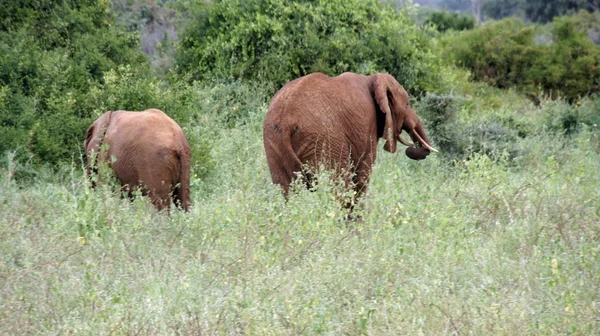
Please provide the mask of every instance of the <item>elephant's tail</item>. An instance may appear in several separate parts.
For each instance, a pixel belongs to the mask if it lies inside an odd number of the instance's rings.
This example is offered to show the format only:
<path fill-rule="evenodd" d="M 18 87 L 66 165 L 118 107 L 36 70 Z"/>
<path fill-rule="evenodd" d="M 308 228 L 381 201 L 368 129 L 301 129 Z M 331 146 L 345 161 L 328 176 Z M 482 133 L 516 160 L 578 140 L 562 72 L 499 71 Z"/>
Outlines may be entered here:
<path fill-rule="evenodd" d="M 181 208 L 185 211 L 189 211 L 191 203 L 190 202 L 190 185 L 191 163 L 191 152 L 189 146 L 176 153 L 179 161 L 180 177 L 180 184 L 175 191 L 176 194 L 175 197 L 180 203 Z"/>
<path fill-rule="evenodd" d="M 302 168 L 302 162 L 293 148 L 291 139 L 294 131 L 294 128 L 288 132 L 280 130 L 278 126 L 265 125 L 264 134 L 265 148 L 267 159 L 273 182 L 280 185 L 283 189 L 284 195 L 286 199 L 291 181 L 295 178 L 297 173 L 303 173 Z"/>
<path fill-rule="evenodd" d="M 84 142 L 84 149 L 86 157 L 86 163 L 85 170 L 86 178 L 90 179 L 92 188 L 96 188 L 96 179 L 91 178 L 92 174 L 98 175 L 98 166 L 99 162 L 107 162 L 107 156 L 106 149 L 102 147 L 105 141 L 107 131 L 110 125 L 112 115 L 114 111 L 108 111 L 100 118 L 103 118 L 98 126 L 95 121 L 88 129 L 86 133 L 86 138 Z M 94 143 L 94 145 L 90 147 L 90 143 Z M 91 155 L 96 156 L 92 159 Z"/>

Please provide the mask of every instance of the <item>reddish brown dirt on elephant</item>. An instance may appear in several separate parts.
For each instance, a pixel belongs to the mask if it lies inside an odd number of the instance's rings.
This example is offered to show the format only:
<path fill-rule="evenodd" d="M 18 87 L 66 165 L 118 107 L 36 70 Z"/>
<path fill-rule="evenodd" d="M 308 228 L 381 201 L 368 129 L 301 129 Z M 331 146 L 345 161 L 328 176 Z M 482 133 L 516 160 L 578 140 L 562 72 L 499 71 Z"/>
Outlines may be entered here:
<path fill-rule="evenodd" d="M 168 210 L 172 199 L 179 206 L 187 211 L 190 206 L 190 196 L 189 192 L 191 151 L 183 131 L 179 125 L 162 111 L 155 109 L 150 109 L 142 112 L 122 111 L 106 112 L 93 123 L 88 130 L 84 146 L 87 156 L 87 163 L 86 172 L 88 176 L 96 171 L 97 163 L 92 168 L 92 158 L 97 156 L 96 163 L 106 162 L 114 172 L 116 176 L 130 196 L 134 190 L 139 189 L 143 195 L 147 195 L 158 210 L 165 208 Z M 107 147 L 105 152 L 99 149 Z"/>
<path fill-rule="evenodd" d="M 263 125 L 264 145 L 268 164 L 273 182 L 281 186 L 286 197 L 292 180 L 299 172 L 304 175 L 322 165 L 337 172 L 347 185 L 356 191 L 356 198 L 366 191 L 373 165 L 376 159 L 378 138 L 385 139 L 384 150 L 395 154 L 398 141 L 406 145 L 414 146 L 399 136 L 405 130 L 410 136 L 417 147 L 407 152 L 407 156 L 416 160 L 424 159 L 429 152 L 435 152 L 419 118 L 408 104 L 408 93 L 391 75 L 380 73 L 368 76 L 351 73 L 345 73 L 336 77 L 330 77 L 321 73 L 313 73 L 290 82 L 278 91 L 272 100 Z"/>

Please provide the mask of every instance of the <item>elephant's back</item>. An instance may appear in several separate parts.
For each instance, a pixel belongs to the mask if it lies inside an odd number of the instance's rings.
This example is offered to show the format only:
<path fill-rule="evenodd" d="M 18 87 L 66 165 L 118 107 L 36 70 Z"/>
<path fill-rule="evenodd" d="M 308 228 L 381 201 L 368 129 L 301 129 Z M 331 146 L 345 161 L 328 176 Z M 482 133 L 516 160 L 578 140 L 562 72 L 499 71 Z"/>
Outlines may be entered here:
<path fill-rule="evenodd" d="M 267 114 L 267 119 L 272 118 L 286 114 L 290 114 L 302 109 L 310 108 L 310 102 L 319 99 L 314 94 L 318 94 L 318 90 L 329 77 L 321 73 L 314 73 L 289 82 L 278 91 L 272 99 Z"/>
<path fill-rule="evenodd" d="M 156 125 L 162 126 L 155 131 L 166 128 L 181 131 L 180 127 L 176 122 L 163 112 L 157 109 L 149 109 L 141 112 L 135 111 L 114 111 L 112 117 L 118 126 L 143 128 L 147 126 Z"/>
<path fill-rule="evenodd" d="M 123 111 L 116 111 L 112 113 L 111 120 L 106 132 L 106 142 L 109 146 L 108 154 L 116 159 L 112 165 L 123 184 L 135 184 L 142 179 L 146 185 L 151 185 L 155 181 L 161 181 L 170 182 L 179 180 L 180 158 L 183 153 L 189 153 L 189 147 L 182 130 L 178 124 L 160 110 L 148 110 L 143 112 Z"/>
<path fill-rule="evenodd" d="M 344 73 L 333 78 L 321 73 L 314 73 L 289 82 L 272 98 L 265 120 L 265 129 L 274 127 L 295 129 L 318 130 L 350 122 L 358 122 L 358 120 L 348 120 L 355 110 L 364 111 L 365 115 L 374 110 L 375 106 L 371 94 L 371 85 L 367 76 L 351 73 Z"/>
<path fill-rule="evenodd" d="M 271 102 L 264 126 L 264 134 L 265 148 L 274 147 L 284 147 L 288 142 L 301 162 L 307 163 L 318 158 L 317 153 L 323 153 L 327 152 L 329 157 L 340 163 L 347 159 L 351 147 L 356 148 L 364 148 L 364 143 L 355 143 L 358 134 L 364 134 L 364 137 L 358 137 L 359 142 L 364 138 L 368 139 L 370 133 L 376 133 L 375 116 L 375 105 L 372 98 L 370 81 L 367 76 L 350 73 L 345 73 L 334 78 L 317 72 L 293 81 L 284 86 L 276 95 Z"/>
<path fill-rule="evenodd" d="M 321 73 L 314 73 L 292 81 L 288 83 L 278 91 L 271 101 L 265 121 L 265 126 L 270 124 L 284 126 L 292 124 L 297 126 L 302 124 L 315 122 L 319 123 L 321 118 L 325 117 L 323 108 L 328 106 L 324 102 L 329 94 L 330 88 L 330 77 Z"/>
<path fill-rule="evenodd" d="M 159 110 L 148 110 L 143 112 L 121 111 L 115 111 L 106 133 L 106 142 L 109 146 L 108 153 L 127 165 L 131 162 L 143 162 L 147 161 L 156 164 L 175 167 L 175 159 L 182 153 L 189 153 L 190 149 L 182 129 L 175 121 Z M 155 158 L 162 158 L 157 162 Z"/>
<path fill-rule="evenodd" d="M 180 142 L 183 135 L 183 131 L 177 123 L 162 111 L 154 109 L 141 112 L 127 111 L 117 111 L 113 112 L 112 119 L 107 130 L 107 139 L 119 140 L 120 143 L 135 143 L 143 141 L 159 142 L 171 147 L 172 143 Z"/>

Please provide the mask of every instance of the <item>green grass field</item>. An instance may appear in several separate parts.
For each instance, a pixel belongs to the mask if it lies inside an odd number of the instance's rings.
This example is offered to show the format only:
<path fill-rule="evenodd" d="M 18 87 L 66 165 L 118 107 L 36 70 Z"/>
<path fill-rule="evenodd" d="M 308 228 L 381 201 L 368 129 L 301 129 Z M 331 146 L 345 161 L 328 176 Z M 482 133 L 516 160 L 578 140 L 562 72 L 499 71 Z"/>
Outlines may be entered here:
<path fill-rule="evenodd" d="M 413 162 L 400 153 L 393 155 L 380 150 L 369 189 L 360 208 L 361 222 L 349 223 L 334 197 L 335 186 L 323 172 L 320 185 L 314 193 L 298 188 L 286 204 L 278 188 L 271 184 L 262 144 L 262 125 L 266 104 L 250 110 L 247 123 L 234 128 L 213 128 L 208 138 L 215 170 L 204 179 L 192 178 L 193 210 L 189 213 L 174 211 L 170 217 L 156 212 L 145 198 L 125 201 L 108 185 L 92 191 L 84 182 L 80 160 L 56 173 L 38 172 L 32 183 L 16 183 L 11 175 L 23 168 L 9 162 L 0 173 L 0 334 L 173 335 L 236 334 L 261 335 L 303 334 L 434 335 L 452 334 L 493 335 L 588 335 L 600 333 L 600 159 L 598 155 L 598 136 L 585 130 L 571 137 L 542 133 L 519 140 L 515 145 L 521 150 L 519 157 L 476 154 L 455 160 L 433 154 L 426 161 Z M 188 136 L 211 129 L 210 119 L 204 127 L 188 129 Z"/>
<path fill-rule="evenodd" d="M 1 0 L 0 5 L 0 335 L 306 335 L 600 335 L 600 14 L 589 5 L 599 1 L 313 0 Z M 286 203 L 280 189 L 272 184 L 263 147 L 262 126 L 272 95 L 287 82 L 312 72 L 373 74 L 386 71 L 410 93 L 410 102 L 439 153 L 418 162 L 380 148 L 369 188 L 351 216 L 339 203 L 351 195 L 326 170 L 315 173 L 319 183 L 310 192 L 296 182 Z M 123 199 L 109 171 L 102 172 L 95 190 L 84 177 L 83 143 L 88 126 L 105 111 L 150 109 L 161 109 L 182 126 L 192 150 L 191 212 L 158 213 L 147 198 Z M 468 15 L 433 12 L 416 2 L 450 10 L 461 1 Z"/>

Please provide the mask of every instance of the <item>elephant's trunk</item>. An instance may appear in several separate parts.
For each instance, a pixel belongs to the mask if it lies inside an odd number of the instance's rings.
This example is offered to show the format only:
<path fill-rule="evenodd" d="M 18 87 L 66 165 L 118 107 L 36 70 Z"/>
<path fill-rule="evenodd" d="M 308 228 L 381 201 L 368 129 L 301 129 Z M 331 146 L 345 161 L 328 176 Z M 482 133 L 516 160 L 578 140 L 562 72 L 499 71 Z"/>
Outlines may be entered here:
<path fill-rule="evenodd" d="M 437 153 L 438 151 L 430 145 L 430 142 L 427 136 L 421 123 L 419 122 L 418 122 L 415 128 L 410 131 L 410 134 L 413 139 L 414 142 L 421 145 L 421 146 L 430 151 L 433 152 Z"/>

